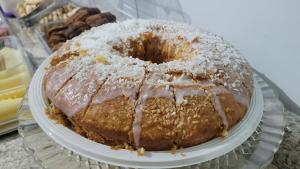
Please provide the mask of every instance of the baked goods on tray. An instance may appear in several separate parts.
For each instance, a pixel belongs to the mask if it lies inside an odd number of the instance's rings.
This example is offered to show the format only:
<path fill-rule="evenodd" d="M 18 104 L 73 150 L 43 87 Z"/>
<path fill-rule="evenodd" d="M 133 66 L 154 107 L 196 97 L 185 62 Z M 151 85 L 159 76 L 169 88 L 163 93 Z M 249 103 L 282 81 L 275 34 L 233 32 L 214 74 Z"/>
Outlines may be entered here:
<path fill-rule="evenodd" d="M 118 146 L 126 148 L 130 147 L 135 149 L 142 148 L 149 150 L 169 150 L 174 147 L 188 147 L 200 144 L 220 136 L 226 136 L 227 131 L 238 123 L 243 117 L 247 111 L 253 90 L 252 71 L 247 62 L 232 45 L 224 41 L 222 37 L 184 24 L 157 20 L 130 20 L 119 23 L 111 23 L 94 28 L 67 42 L 57 51 L 52 55 L 51 64 L 44 78 L 44 93 L 50 104 L 47 110 L 49 117 L 62 123 L 81 135 L 97 142 L 113 146 Z"/>
<path fill-rule="evenodd" d="M 117 20 L 116 19 L 115 15 L 114 15 L 109 12 L 102 12 L 97 8 L 80 7 L 73 15 L 72 15 L 62 23 L 58 23 L 46 26 L 45 25 L 42 29 L 45 34 L 44 38 L 45 38 L 48 45 L 52 51 L 54 51 L 58 49 L 63 43 L 79 35 L 83 32 L 90 29 L 90 28 L 100 26 L 107 23 L 115 22 Z"/>
<path fill-rule="evenodd" d="M 63 21 L 65 20 L 74 14 L 80 8 L 71 3 L 67 3 L 67 4 L 58 9 L 55 10 L 50 13 L 42 18 L 41 19 L 39 22 L 39 24 L 47 24 L 50 22 Z M 31 13 L 46 2 L 45 0 L 23 0 L 18 2 L 16 6 L 16 10 L 17 14 L 19 17 L 23 17 L 30 14 Z"/>

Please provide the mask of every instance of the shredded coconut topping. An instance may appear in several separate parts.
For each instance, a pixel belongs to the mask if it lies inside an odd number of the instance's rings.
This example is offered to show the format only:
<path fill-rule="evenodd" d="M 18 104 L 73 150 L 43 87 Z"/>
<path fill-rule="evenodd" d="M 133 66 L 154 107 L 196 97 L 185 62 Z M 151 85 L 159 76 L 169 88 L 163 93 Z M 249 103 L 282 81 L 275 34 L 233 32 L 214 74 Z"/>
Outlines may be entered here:
<path fill-rule="evenodd" d="M 175 60 L 159 64 L 151 64 L 147 67 L 147 71 L 156 71 L 165 72 L 178 71 L 192 74 L 192 75 L 196 76 L 200 74 L 214 73 L 218 70 L 224 71 L 222 78 L 227 79 L 229 74 L 236 74 L 237 78 L 235 79 L 241 79 L 248 74 L 246 61 L 233 46 L 223 40 L 223 38 L 212 33 L 180 23 L 156 20 L 129 20 L 119 23 L 111 23 L 98 27 L 93 28 L 89 31 L 83 33 L 79 36 L 68 42 L 69 46 L 69 50 L 74 51 L 85 49 L 89 55 L 95 55 L 100 54 L 106 57 L 109 62 L 117 67 L 123 64 L 129 64 L 133 62 L 140 64 L 146 64 L 144 62 L 129 56 L 127 58 L 112 52 L 112 44 L 121 43 L 126 46 L 129 46 L 126 41 L 129 37 L 133 39 L 139 37 L 139 34 L 146 32 L 151 32 L 158 35 L 164 39 L 172 41 L 175 45 L 181 44 L 183 42 L 177 37 L 181 37 L 191 42 L 190 44 L 195 51 L 190 54 L 189 59 L 185 60 Z M 231 88 L 235 88 L 241 85 L 241 81 L 238 80 L 233 82 L 229 81 L 226 85 Z M 215 75 L 210 77 L 213 81 L 220 78 L 216 73 Z M 194 43 L 192 41 L 198 38 L 199 40 Z"/>

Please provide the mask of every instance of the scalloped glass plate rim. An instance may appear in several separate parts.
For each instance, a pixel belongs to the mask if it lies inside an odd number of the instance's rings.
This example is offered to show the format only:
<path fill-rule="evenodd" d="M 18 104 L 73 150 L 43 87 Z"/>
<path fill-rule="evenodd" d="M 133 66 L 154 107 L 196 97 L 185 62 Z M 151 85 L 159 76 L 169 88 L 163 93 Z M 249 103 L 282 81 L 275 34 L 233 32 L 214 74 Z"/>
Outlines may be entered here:
<path fill-rule="evenodd" d="M 137 156 L 136 151 L 120 150 L 112 150 L 109 146 L 95 142 L 83 137 L 60 124 L 55 123 L 54 121 L 48 118 L 45 112 L 46 104 L 43 94 L 42 85 L 45 73 L 50 61 L 51 57 L 48 57 L 39 67 L 33 77 L 30 85 L 28 94 L 29 102 L 29 106 L 36 121 L 45 133 L 60 145 L 69 149 L 83 156 L 97 161 L 120 166 L 146 168 L 166 168 L 186 166 L 207 161 L 227 153 L 231 151 L 244 142 L 255 130 L 261 120 L 263 112 L 263 98 L 261 90 L 256 81 L 254 84 L 254 91 L 248 111 L 242 120 L 228 132 L 228 136 L 224 138 L 217 138 L 202 144 L 195 146 L 178 150 L 177 153 L 173 154 L 169 151 L 146 151 L 145 156 Z"/>

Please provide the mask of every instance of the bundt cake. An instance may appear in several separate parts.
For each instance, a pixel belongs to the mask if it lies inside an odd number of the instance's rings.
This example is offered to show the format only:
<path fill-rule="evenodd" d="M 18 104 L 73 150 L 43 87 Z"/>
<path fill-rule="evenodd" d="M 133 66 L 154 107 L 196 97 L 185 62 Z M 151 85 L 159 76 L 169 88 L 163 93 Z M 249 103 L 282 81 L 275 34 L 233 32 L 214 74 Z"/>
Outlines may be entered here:
<path fill-rule="evenodd" d="M 143 148 L 147 150 L 169 150 L 174 147 L 188 147 L 200 144 L 217 137 L 226 136 L 228 130 L 238 123 L 246 113 L 249 105 L 253 89 L 252 72 L 248 63 L 233 46 L 226 42 L 219 36 L 184 24 L 157 20 L 128 20 L 123 22 L 107 24 L 100 27 L 96 27 L 67 42 L 51 56 L 51 63 L 44 78 L 44 94 L 49 103 L 47 111 L 49 117 L 66 125 L 76 132 L 87 138 L 103 144 L 136 149 Z"/>

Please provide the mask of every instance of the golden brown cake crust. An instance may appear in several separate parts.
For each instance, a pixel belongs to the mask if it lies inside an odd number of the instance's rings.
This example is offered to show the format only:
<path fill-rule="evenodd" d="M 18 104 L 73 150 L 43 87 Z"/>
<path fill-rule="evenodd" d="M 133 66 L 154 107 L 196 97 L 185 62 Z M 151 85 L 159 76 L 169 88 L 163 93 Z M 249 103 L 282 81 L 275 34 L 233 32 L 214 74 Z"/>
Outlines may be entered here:
<path fill-rule="evenodd" d="M 95 28 L 67 42 L 65 46 L 57 51 L 53 56 L 50 67 L 44 80 L 45 95 L 52 105 L 48 110 L 49 117 L 69 127 L 76 132 L 83 136 L 100 143 L 116 147 L 143 148 L 147 150 L 169 150 L 174 147 L 188 147 L 198 145 L 214 138 L 226 136 L 228 130 L 241 121 L 247 111 L 253 90 L 252 71 L 246 60 L 241 57 L 237 50 L 217 35 L 182 24 L 163 21 L 132 20 L 121 23 L 109 24 L 102 27 Z"/>
<path fill-rule="evenodd" d="M 106 101 L 100 104 L 95 105 L 91 105 L 81 120 L 82 125 L 86 130 L 90 130 L 95 132 L 104 137 L 119 143 L 127 142 L 133 145 L 133 141 L 130 138 L 130 132 L 133 120 L 134 104 L 128 98 L 124 97 L 118 97 L 112 100 Z M 97 114 L 97 116 L 94 115 Z"/>

